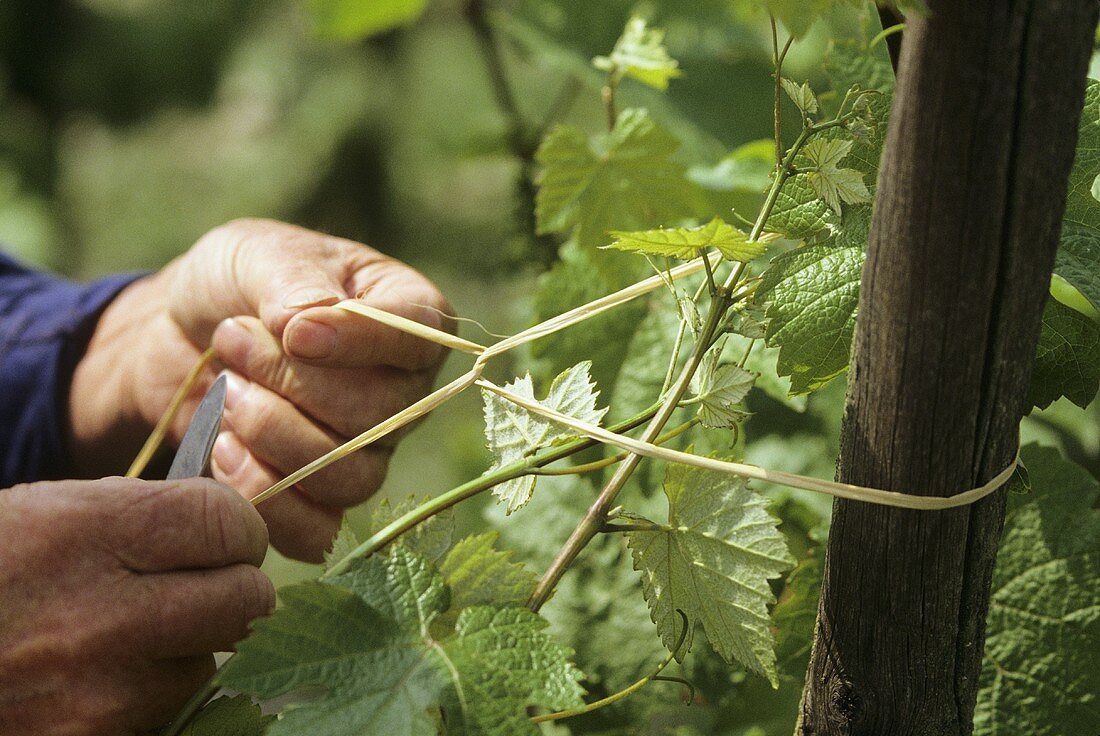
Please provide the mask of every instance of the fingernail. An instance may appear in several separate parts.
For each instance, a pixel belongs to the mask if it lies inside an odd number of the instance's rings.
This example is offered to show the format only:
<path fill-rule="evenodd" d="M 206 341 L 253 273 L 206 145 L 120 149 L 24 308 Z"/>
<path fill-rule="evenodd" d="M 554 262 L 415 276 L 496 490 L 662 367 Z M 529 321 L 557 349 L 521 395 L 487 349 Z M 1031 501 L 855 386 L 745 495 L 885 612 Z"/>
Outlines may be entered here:
<path fill-rule="evenodd" d="M 226 388 L 225 407 L 226 411 L 232 411 L 240 401 L 244 394 L 249 388 L 249 384 L 245 379 L 230 371 L 225 372 L 227 383 Z"/>
<path fill-rule="evenodd" d="M 336 348 L 337 334 L 333 327 L 307 318 L 301 318 L 291 322 L 286 338 L 287 350 L 295 357 L 307 359 L 322 359 L 331 355 Z"/>
<path fill-rule="evenodd" d="M 241 468 L 246 458 L 246 450 L 234 434 L 227 432 L 222 432 L 218 437 L 215 443 L 212 455 L 214 467 L 225 477 L 231 477 Z"/>
<path fill-rule="evenodd" d="M 331 289 L 316 287 L 304 287 L 289 294 L 282 303 L 283 309 L 300 309 L 313 306 L 331 305 L 345 298 L 343 294 Z"/>
<path fill-rule="evenodd" d="M 219 357 L 227 364 L 240 367 L 245 364 L 249 352 L 253 344 L 252 334 L 238 321 L 233 318 L 229 318 L 220 323 L 215 333 L 214 340 Z"/>

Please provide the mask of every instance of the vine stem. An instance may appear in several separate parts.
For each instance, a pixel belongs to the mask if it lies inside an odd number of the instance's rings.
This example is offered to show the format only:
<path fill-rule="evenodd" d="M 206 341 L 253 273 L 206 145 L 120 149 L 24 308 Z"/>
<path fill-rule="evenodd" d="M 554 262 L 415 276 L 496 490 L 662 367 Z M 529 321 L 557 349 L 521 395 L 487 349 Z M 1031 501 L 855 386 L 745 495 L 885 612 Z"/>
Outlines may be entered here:
<path fill-rule="evenodd" d="M 599 533 L 615 500 L 641 460 L 642 455 L 634 453 L 622 462 L 549 566 L 532 593 L 527 604 L 530 609 L 537 612 L 548 599 L 567 569 L 586 546 Z M 726 312 L 735 300 L 733 296 L 727 296 L 740 280 L 747 267 L 746 262 L 739 262 L 728 277 L 714 300 L 691 356 L 675 382 L 664 397 L 661 407 L 647 426 L 639 442 L 651 445 L 677 408 L 686 391 Z M 838 117 L 827 122 L 804 127 L 794 144 L 779 164 L 775 178 L 748 238 L 755 241 L 760 237 L 784 185 L 789 178 L 795 158 L 809 139 L 824 130 L 844 124 L 845 120 L 838 113 Z"/>
<path fill-rule="evenodd" d="M 590 541 L 599 533 L 617 496 L 643 457 L 637 454 L 630 454 L 619 466 L 540 580 L 529 599 L 527 606 L 537 612 L 547 600 L 568 567 Z M 729 297 L 718 297 L 713 303 L 704 326 L 691 356 L 641 436 L 641 442 L 651 443 L 660 433 L 675 411 L 703 357 L 728 306 Z"/>
<path fill-rule="evenodd" d="M 376 532 L 329 568 L 320 578 L 325 579 L 345 572 L 355 559 L 370 556 L 419 524 L 466 499 L 470 498 L 509 480 L 533 473 L 538 468 L 565 458 L 600 443 L 593 438 L 579 438 L 535 454 L 527 458 L 506 465 L 456 487 L 429 500 L 400 517 Z M 636 427 L 652 417 L 659 409 L 659 403 L 615 425 L 620 432 Z"/>

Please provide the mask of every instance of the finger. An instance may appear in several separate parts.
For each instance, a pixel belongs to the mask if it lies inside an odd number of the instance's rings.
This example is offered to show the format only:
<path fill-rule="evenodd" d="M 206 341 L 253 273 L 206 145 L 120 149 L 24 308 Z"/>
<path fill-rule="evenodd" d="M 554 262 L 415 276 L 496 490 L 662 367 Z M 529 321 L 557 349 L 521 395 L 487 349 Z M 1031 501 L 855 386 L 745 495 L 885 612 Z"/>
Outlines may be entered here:
<path fill-rule="evenodd" d="M 275 593 L 270 580 L 259 568 L 244 563 L 220 568 L 141 575 L 135 581 L 126 604 L 128 610 L 119 641 L 130 642 L 139 656 L 156 659 L 176 658 L 231 650 L 236 643 L 247 636 L 252 620 L 274 611 Z"/>
<path fill-rule="evenodd" d="M 380 253 L 360 244 L 271 220 L 242 218 L 216 228 L 202 237 L 192 250 L 172 265 L 172 317 L 196 344 L 206 344 L 218 322 L 230 315 L 246 314 L 259 316 L 275 334 L 281 335 L 288 319 L 305 305 L 331 304 L 353 293 L 353 276 L 358 270 L 385 258 Z"/>
<path fill-rule="evenodd" d="M 152 662 L 147 672 L 137 672 L 132 702 L 128 710 L 140 733 L 157 733 L 175 717 L 192 696 L 217 672 L 213 655 L 205 654 L 198 656 Z"/>
<path fill-rule="evenodd" d="M 278 551 L 289 557 L 309 562 L 320 562 L 339 529 L 343 514 L 341 510 L 318 504 L 295 487 L 260 504 L 259 509 L 268 526 L 271 543 Z M 212 467 L 216 478 L 236 488 L 246 498 L 251 498 L 272 485 L 282 477 L 255 457 L 232 432 L 223 432 L 216 442 Z M 237 458 L 236 467 L 227 472 L 221 466 L 221 457 Z"/>
<path fill-rule="evenodd" d="M 397 413 L 426 394 L 431 387 L 433 376 L 427 371 L 406 371 L 386 366 L 348 369 L 322 368 L 287 357 L 278 341 L 256 318 L 240 317 L 221 322 L 214 334 L 212 343 L 221 361 L 230 369 L 286 398 L 300 410 L 340 436 L 351 438 Z"/>
<path fill-rule="evenodd" d="M 283 345 L 287 353 L 302 360 L 329 367 L 351 367 L 385 365 L 412 370 L 431 369 L 441 363 L 446 350 L 436 343 L 347 311 L 328 307 L 314 307 L 305 309 L 289 319 L 282 334 Z M 354 274 L 360 301 L 368 305 L 421 323 L 439 330 L 454 330 L 453 320 L 445 316 L 453 311 L 441 294 L 424 276 L 398 261 L 382 261 Z"/>
<path fill-rule="evenodd" d="M 248 451 L 280 477 L 284 477 L 337 447 L 343 440 L 320 428 L 307 418 L 285 399 L 257 383 L 245 381 L 242 377 L 228 373 L 225 426 Z M 322 505 L 340 508 L 356 505 L 370 497 L 381 485 L 385 477 L 392 447 L 379 444 L 365 447 L 309 476 L 300 483 L 300 490 Z M 214 457 L 221 469 L 228 474 L 244 459 L 239 452 L 233 456 L 234 445 L 227 441 L 215 444 Z"/>
<path fill-rule="evenodd" d="M 220 567 L 237 563 L 261 564 L 266 553 L 268 538 L 266 527 L 254 508 L 231 489 L 210 479 L 198 478 L 173 481 L 142 481 L 134 479 L 110 478 L 88 484 L 99 488 L 91 496 L 103 524 L 100 531 L 109 550 L 129 569 L 141 572 Z"/>

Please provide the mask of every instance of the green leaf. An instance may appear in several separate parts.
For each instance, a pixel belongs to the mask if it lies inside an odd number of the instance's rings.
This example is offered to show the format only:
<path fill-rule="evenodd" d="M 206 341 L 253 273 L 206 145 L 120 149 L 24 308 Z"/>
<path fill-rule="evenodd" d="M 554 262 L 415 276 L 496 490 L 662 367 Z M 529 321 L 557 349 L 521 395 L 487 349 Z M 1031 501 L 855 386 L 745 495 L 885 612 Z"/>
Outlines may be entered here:
<path fill-rule="evenodd" d="M 401 544 L 410 549 L 425 556 L 432 562 L 436 562 L 451 548 L 455 532 L 454 509 L 447 509 L 428 519 L 401 535 L 400 540 Z M 383 498 L 370 509 L 363 536 L 371 536 L 431 499 L 430 495 L 421 496 L 411 495 L 394 505 L 389 498 Z"/>
<path fill-rule="evenodd" d="M 560 372 L 583 360 L 592 360 L 591 376 L 608 396 L 612 392 L 632 334 L 645 313 L 645 300 L 639 299 L 586 320 L 583 324 L 548 336 L 533 343 L 530 350 L 537 361 L 533 367 L 536 377 L 548 382 Z M 570 241 L 561 248 L 559 261 L 538 279 L 534 300 L 534 321 L 542 321 L 606 295 L 629 283 L 622 276 L 633 273 L 627 268 L 617 268 L 615 272 L 602 268 L 597 256 L 612 257 L 616 260 L 642 266 L 647 265 L 627 254 L 581 249 L 576 242 Z"/>
<path fill-rule="evenodd" d="M 353 552 L 359 545 L 361 541 L 353 528 L 346 513 L 341 521 L 341 526 L 333 541 L 331 549 L 324 554 L 323 568 L 326 572 Z"/>
<path fill-rule="evenodd" d="M 1077 289 L 1096 309 L 1100 309 L 1100 228 L 1094 229 L 1069 221 L 1064 221 L 1059 246 L 1057 253 L 1054 271 Z"/>
<path fill-rule="evenodd" d="M 664 644 L 670 649 L 676 644 L 681 624 L 676 609 L 683 610 L 692 624 L 700 623 L 710 644 L 728 662 L 739 661 L 751 670 L 767 677 L 775 687 L 778 681 L 768 605 L 776 602 L 768 581 L 794 565 L 783 536 L 776 527 L 777 520 L 768 513 L 766 499 L 750 491 L 743 480 L 686 466 L 671 465 L 668 469 L 664 488 L 669 504 L 669 530 L 628 532 L 635 568 L 642 573 L 643 592 Z"/>
<path fill-rule="evenodd" d="M 808 82 L 804 82 L 801 86 L 789 79 L 785 78 L 781 78 L 780 82 L 784 91 L 791 100 L 796 106 L 806 117 L 817 113 L 819 109 L 817 98 L 809 86 Z"/>
<path fill-rule="evenodd" d="M 866 203 L 870 201 L 869 192 L 863 181 L 862 174 L 854 169 L 838 167 L 839 162 L 847 156 L 853 145 L 851 140 L 828 139 L 819 137 L 812 140 L 803 147 L 802 154 L 814 165 L 814 169 L 806 174 L 807 180 L 818 196 L 822 199 L 839 215 L 841 211 L 840 201 L 850 204 Z"/>
<path fill-rule="evenodd" d="M 280 590 L 282 604 L 271 617 L 255 622 L 253 635 L 238 645 L 238 654 L 218 673 L 221 684 L 266 700 L 306 688 L 322 688 L 324 696 L 300 707 L 288 708 L 268 730 L 269 736 L 297 736 L 304 732 L 319 736 L 357 736 L 363 733 L 391 733 L 412 736 L 437 736 L 437 727 L 429 709 L 440 705 L 446 682 L 439 659 L 420 648 L 415 637 L 405 635 L 396 623 L 376 611 L 355 593 L 333 585 L 309 581 Z"/>
<path fill-rule="evenodd" d="M 793 250 L 776 257 L 763 275 L 755 297 L 758 304 L 765 305 L 768 322 L 766 345 L 780 348 L 777 364 L 778 374 L 791 377 L 791 394 L 801 394 L 816 390 L 847 368 L 854 329 L 863 259 L 862 250 L 857 247 L 835 248 L 822 245 L 813 245 Z"/>
<path fill-rule="evenodd" d="M 482 390 L 488 447 L 497 461 L 493 468 L 512 463 L 554 443 L 574 436 L 573 432 L 566 427 L 534 414 L 490 392 Z M 596 401 L 599 393 L 589 375 L 590 362 L 584 361 L 561 373 L 554 380 L 545 399 L 537 401 L 542 405 L 585 422 L 598 424 L 608 409 L 596 409 Z M 535 485 L 535 476 L 523 476 L 496 486 L 493 492 L 507 507 L 509 513 L 521 508 L 529 501 Z M 504 387 L 523 397 L 535 400 L 533 381 L 529 373 Z"/>
<path fill-rule="evenodd" d="M 670 79 L 681 75 L 677 62 L 670 57 L 664 45 L 664 31 L 659 29 L 648 29 L 644 18 L 635 16 L 629 20 L 622 35 L 617 41 L 609 57 L 600 56 L 593 59 L 593 64 L 597 69 L 634 78 L 649 86 L 663 91 L 667 89 Z"/>
<path fill-rule="evenodd" d="M 375 556 L 359 562 L 332 583 L 308 582 L 281 590 L 282 604 L 271 617 L 257 621 L 253 635 L 239 645 L 238 654 L 221 670 L 222 684 L 264 699 L 305 690 L 309 700 L 286 708 L 269 730 L 270 735 L 359 736 L 366 733 L 436 736 L 445 721 L 448 733 L 457 735 L 530 736 L 539 733 L 525 713 L 529 705 L 559 710 L 580 705 L 579 672 L 567 661 L 571 653 L 546 634 L 547 622 L 525 608 L 478 606 L 463 610 L 452 635 L 434 639 L 428 625 L 445 610 L 449 596 L 446 584 L 425 558 L 399 545 L 387 557 Z"/>
<path fill-rule="evenodd" d="M 860 97 L 856 104 L 858 128 L 825 131 L 812 138 L 793 162 L 800 169 L 818 169 L 796 174 L 785 183 L 767 224 L 767 229 L 796 240 L 824 239 L 836 246 L 866 246 L 871 222 L 871 203 L 875 190 L 881 153 L 886 133 L 891 100 L 887 93 Z M 855 168 L 842 168 L 836 165 L 843 159 Z"/>
<path fill-rule="evenodd" d="M 776 653 L 780 671 L 795 677 L 804 677 L 813 639 L 824 569 L 823 549 L 819 553 L 800 561 L 788 576 L 785 587 L 773 611 L 772 617 L 777 630 L 776 641 Z"/>
<path fill-rule="evenodd" d="M 610 231 L 615 241 L 604 247 L 625 251 L 643 253 L 650 256 L 689 259 L 696 257 L 709 248 L 715 248 L 726 258 L 733 261 L 750 261 L 766 252 L 766 244 L 749 241 L 747 233 L 724 222 L 716 216 L 710 222 L 703 226 L 652 230 L 636 232 Z"/>
<path fill-rule="evenodd" d="M 464 713 L 464 732 L 469 736 L 505 736 L 540 733 L 530 721 L 526 711 L 528 706 L 536 705 L 553 711 L 581 706 L 580 673 L 567 662 L 572 653 L 546 633 L 548 622 L 524 607 L 502 607 L 478 606 L 463 610 L 456 625 L 456 637 L 443 643 L 443 650 L 456 672 L 455 679 Z"/>
<path fill-rule="evenodd" d="M 206 706 L 182 732 L 182 736 L 263 736 L 268 725 L 275 720 L 273 716 L 264 716 L 259 706 L 254 704 L 249 697 L 241 695 L 230 697 L 219 697 Z"/>
<path fill-rule="evenodd" d="M 753 4 L 764 8 L 785 26 L 790 33 L 797 38 L 803 37 L 818 18 L 828 17 L 837 7 L 857 5 L 859 0 L 753 0 Z"/>
<path fill-rule="evenodd" d="M 756 379 L 755 375 L 734 364 L 719 364 L 723 345 L 718 345 L 705 354 L 691 383 L 691 389 L 701 404 L 698 415 L 703 425 L 713 428 L 727 428 L 735 426 L 744 420 L 747 414 L 739 405 L 751 389 Z"/>
<path fill-rule="evenodd" d="M 1029 736 L 1062 736 L 1094 733 L 1100 721 L 1100 670 L 1095 663 L 1100 646 L 1100 591 L 1095 574 L 1100 567 L 1100 513 L 1097 509 L 1098 483 L 1087 471 L 1062 459 L 1057 449 L 1026 445 L 1020 453 L 1032 481 L 1032 494 L 1009 496 L 1005 526 L 993 576 L 984 659 L 974 720 L 974 735 L 1025 734 Z"/>
<path fill-rule="evenodd" d="M 470 536 L 457 543 L 440 565 L 440 573 L 452 591 L 451 608 L 457 611 L 478 604 L 524 604 L 538 581 L 538 577 L 521 563 L 512 562 L 512 552 L 496 550 L 494 545 L 499 535 L 495 531 Z"/>
<path fill-rule="evenodd" d="M 427 0 L 308 0 L 318 30 L 322 35 L 349 40 L 359 39 L 387 31 L 412 22 L 419 18 L 427 4 Z"/>
<path fill-rule="evenodd" d="M 1030 403 L 1042 409 L 1063 395 L 1082 408 L 1086 407 L 1095 396 L 1100 385 L 1100 328 L 1094 320 L 1063 304 L 1051 295 L 1044 309 L 1038 347 L 1028 397 Z"/>
<path fill-rule="evenodd" d="M 1074 163 L 1070 176 L 1060 244 L 1054 271 L 1079 290 L 1096 308 L 1100 310 L 1100 204 L 1094 194 L 1094 186 L 1100 171 L 1100 81 L 1089 80 L 1086 90 Z"/>
<path fill-rule="evenodd" d="M 373 609 L 396 623 L 404 630 L 426 637 L 437 614 L 450 606 L 450 591 L 426 558 L 403 545 L 395 545 L 389 557 L 374 556 L 353 561 L 347 572 L 329 579 L 330 583 L 344 587 L 356 593 Z"/>
<path fill-rule="evenodd" d="M 621 112 L 613 130 L 590 141 L 580 130 L 560 125 L 548 135 L 535 157 L 543 168 L 536 200 L 537 227 L 540 233 L 572 232 L 581 247 L 591 247 L 606 244 L 609 230 L 638 230 L 675 222 L 692 215 L 694 192 L 685 176 L 685 168 L 672 158 L 680 146 L 675 138 L 653 121 L 643 109 L 628 109 Z"/>

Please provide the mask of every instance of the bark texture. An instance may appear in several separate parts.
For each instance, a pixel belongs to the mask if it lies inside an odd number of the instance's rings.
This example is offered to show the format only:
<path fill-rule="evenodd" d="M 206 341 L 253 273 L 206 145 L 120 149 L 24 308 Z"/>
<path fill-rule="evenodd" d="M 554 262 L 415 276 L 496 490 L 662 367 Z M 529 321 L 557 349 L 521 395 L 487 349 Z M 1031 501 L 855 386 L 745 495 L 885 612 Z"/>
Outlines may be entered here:
<path fill-rule="evenodd" d="M 928 16 L 908 19 L 863 278 L 838 472 L 841 481 L 929 495 L 947 495 L 985 482 L 1009 463 L 1014 454 L 1059 232 L 1098 9 L 1097 0 L 930 0 Z M 1004 516 L 1003 490 L 968 508 L 939 512 L 918 512 L 845 501 L 835 503 L 821 606 L 798 730 L 804 736 L 956 736 L 970 733 L 982 653 L 991 574 Z"/>

